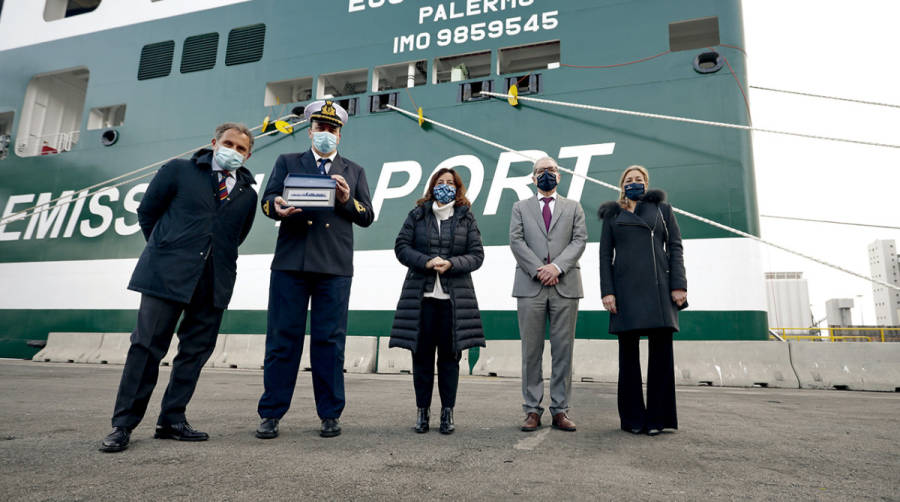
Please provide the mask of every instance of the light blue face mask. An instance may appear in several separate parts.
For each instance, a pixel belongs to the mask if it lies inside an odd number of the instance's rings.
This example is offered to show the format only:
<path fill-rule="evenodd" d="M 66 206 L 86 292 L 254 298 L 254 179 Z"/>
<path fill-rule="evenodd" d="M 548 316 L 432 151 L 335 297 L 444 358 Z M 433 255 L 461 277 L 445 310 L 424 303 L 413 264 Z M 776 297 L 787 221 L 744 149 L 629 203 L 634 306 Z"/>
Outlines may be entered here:
<path fill-rule="evenodd" d="M 337 146 L 337 136 L 327 131 L 319 131 L 313 133 L 312 144 L 319 153 L 325 154 L 329 154 L 335 150 Z"/>
<path fill-rule="evenodd" d="M 215 160 L 218 165 L 224 169 L 231 171 L 237 169 L 243 165 L 244 157 L 236 151 L 220 145 L 215 152 Z"/>

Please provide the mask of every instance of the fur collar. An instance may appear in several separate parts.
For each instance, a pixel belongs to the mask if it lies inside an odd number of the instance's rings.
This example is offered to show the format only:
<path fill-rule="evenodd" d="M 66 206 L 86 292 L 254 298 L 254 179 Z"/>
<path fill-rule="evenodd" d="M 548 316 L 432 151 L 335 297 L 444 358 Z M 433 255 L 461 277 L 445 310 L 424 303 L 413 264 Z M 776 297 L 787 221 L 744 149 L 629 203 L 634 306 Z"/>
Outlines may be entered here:
<path fill-rule="evenodd" d="M 608 201 L 601 204 L 598 210 L 598 217 L 601 219 L 616 217 L 622 210 L 621 206 L 619 205 L 618 201 Z M 663 190 L 655 189 L 651 189 L 645 193 L 641 200 L 643 202 L 658 204 L 666 201 L 666 194 Z"/>
<path fill-rule="evenodd" d="M 644 202 L 655 203 L 666 202 L 666 194 L 663 190 L 655 189 L 649 189 L 645 194 L 641 200 Z"/>
<path fill-rule="evenodd" d="M 598 217 L 601 219 L 610 218 L 614 218 L 620 213 L 622 209 L 618 202 L 619 201 L 609 201 L 601 204 L 598 210 Z"/>

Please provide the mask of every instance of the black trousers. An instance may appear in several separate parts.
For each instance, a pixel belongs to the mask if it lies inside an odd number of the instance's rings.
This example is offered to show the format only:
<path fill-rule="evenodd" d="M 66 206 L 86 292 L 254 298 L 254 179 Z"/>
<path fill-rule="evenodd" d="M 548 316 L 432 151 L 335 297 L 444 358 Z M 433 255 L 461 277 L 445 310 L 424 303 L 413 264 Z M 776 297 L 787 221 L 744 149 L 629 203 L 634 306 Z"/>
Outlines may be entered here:
<path fill-rule="evenodd" d="M 619 334 L 619 350 L 618 409 L 622 428 L 627 430 L 634 429 L 677 429 L 677 425 L 672 338 L 672 331 L 667 329 L 657 330 L 635 331 Z M 648 337 L 648 367 L 646 408 L 644 404 L 639 354 L 639 340 L 642 335 Z"/>
<path fill-rule="evenodd" d="M 422 298 L 420 331 L 416 351 L 412 354 L 413 368 L 413 379 L 417 408 L 429 408 L 431 404 L 434 384 L 435 348 L 437 351 L 438 386 L 442 407 L 454 408 L 459 377 L 459 364 L 461 353 L 454 350 L 452 309 L 450 300 L 438 300 L 430 298 Z"/>
<path fill-rule="evenodd" d="M 141 299 L 137 325 L 131 336 L 131 345 L 128 352 L 119 387 L 111 426 L 132 429 L 140 423 L 146 411 L 150 398 L 158 379 L 160 362 L 167 352 L 179 317 L 184 314 L 177 331 L 179 341 L 178 352 L 173 362 L 170 380 L 162 400 L 161 411 L 158 420 L 159 426 L 185 421 L 185 409 L 193 394 L 202 368 L 211 355 L 215 345 L 224 310 L 213 306 L 213 271 L 210 259 L 188 305 L 144 294 Z"/>

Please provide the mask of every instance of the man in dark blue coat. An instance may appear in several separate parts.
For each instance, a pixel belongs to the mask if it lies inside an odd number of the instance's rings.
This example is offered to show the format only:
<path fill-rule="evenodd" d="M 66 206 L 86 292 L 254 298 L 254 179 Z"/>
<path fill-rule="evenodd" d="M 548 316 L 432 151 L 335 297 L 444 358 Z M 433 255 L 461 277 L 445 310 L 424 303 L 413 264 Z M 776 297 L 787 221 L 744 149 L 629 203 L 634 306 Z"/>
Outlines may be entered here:
<path fill-rule="evenodd" d="M 142 419 L 157 380 L 160 362 L 168 350 L 179 317 L 183 315 L 178 331 L 178 352 L 173 362 L 170 382 L 163 398 L 154 438 L 196 441 L 208 440 L 208 435 L 192 428 L 185 419 L 185 409 L 194 391 L 201 370 L 214 349 L 223 313 L 229 303 L 235 282 L 238 247 L 248 235 L 254 219 L 257 195 L 252 186 L 255 182 L 243 163 L 250 157 L 254 138 L 245 125 L 226 123 L 216 128 L 213 149 L 200 149 L 190 160 L 176 159 L 164 165 L 151 181 L 138 209 L 138 220 L 147 242 L 127 288 L 142 293 L 137 323 L 133 333 L 119 388 L 112 420 L 113 431 L 103 440 L 100 450 L 108 453 L 127 449 L 131 431 Z"/>
<path fill-rule="evenodd" d="M 366 176 L 363 167 L 337 154 L 341 130 L 348 118 L 347 111 L 329 100 L 311 103 L 303 112 L 310 123 L 308 132 L 313 147 L 305 152 L 278 156 L 261 202 L 264 215 L 281 222 L 271 270 L 264 375 L 264 391 L 257 408 L 261 421 L 256 433 L 258 438 L 269 439 L 278 436 L 278 423 L 289 408 L 295 387 L 306 327 L 307 310 L 310 309 L 310 359 L 317 413 L 322 423 L 320 436 L 333 437 L 341 433 L 339 419 L 345 404 L 343 369 L 349 298 L 353 268 L 353 224 L 368 228 L 374 218 Z M 326 175 L 336 180 L 335 206 L 314 211 L 288 206 L 282 196 L 287 174 Z"/>

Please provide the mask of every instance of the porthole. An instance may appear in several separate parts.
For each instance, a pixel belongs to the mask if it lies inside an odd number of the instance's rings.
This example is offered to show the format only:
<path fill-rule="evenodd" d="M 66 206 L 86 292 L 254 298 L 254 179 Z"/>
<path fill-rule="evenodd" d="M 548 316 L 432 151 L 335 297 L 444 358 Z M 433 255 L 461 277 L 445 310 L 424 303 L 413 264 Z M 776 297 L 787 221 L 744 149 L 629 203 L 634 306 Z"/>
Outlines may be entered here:
<path fill-rule="evenodd" d="M 714 73 L 720 70 L 724 63 L 722 57 L 716 51 L 710 51 L 708 52 L 704 52 L 700 54 L 694 59 L 693 66 L 695 71 L 702 74 L 707 74 Z"/>
<path fill-rule="evenodd" d="M 114 145 L 118 140 L 119 136 L 118 132 L 114 129 L 106 129 L 101 135 L 100 140 L 102 145 L 108 147 Z"/>

